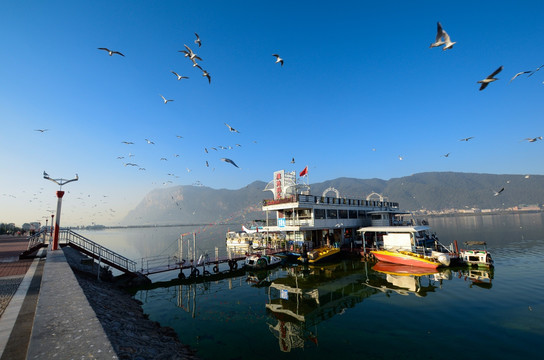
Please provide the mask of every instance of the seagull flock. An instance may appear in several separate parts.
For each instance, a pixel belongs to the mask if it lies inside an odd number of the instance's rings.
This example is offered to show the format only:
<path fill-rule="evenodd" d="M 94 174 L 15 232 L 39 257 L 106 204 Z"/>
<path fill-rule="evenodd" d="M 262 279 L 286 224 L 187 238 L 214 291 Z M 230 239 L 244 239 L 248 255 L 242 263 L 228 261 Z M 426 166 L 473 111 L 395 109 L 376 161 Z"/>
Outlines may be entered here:
<path fill-rule="evenodd" d="M 202 76 L 211 84 L 212 78 L 211 73 L 201 65 L 204 61 L 202 57 L 198 54 L 188 45 L 184 44 L 184 49 L 177 51 L 190 61 L 191 67 L 200 71 Z M 437 30 L 434 41 L 430 44 L 429 48 L 442 48 L 443 51 L 452 50 L 458 41 L 453 41 L 440 22 L 437 22 Z M 503 70 L 503 66 L 500 66 L 486 77 L 475 82 L 480 85 L 479 90 L 482 91 L 488 87 L 491 83 L 499 80 L 496 76 Z M 542 65 L 533 70 L 526 70 L 518 72 L 510 79 L 509 83 L 523 75 L 531 77 L 544 66 Z M 210 154 L 208 149 L 216 151 L 229 150 L 242 145 L 236 144 L 233 146 L 225 146 L 221 145 L 205 147 L 204 150 L 205 154 Z M 125 54 L 119 51 L 110 49 L 106 47 L 100 47 L 96 49 L 107 53 L 110 58 L 116 55 L 125 58 Z M 173 69 L 169 72 L 174 75 L 176 81 L 187 80 L 191 77 L 181 74 Z M 275 59 L 275 64 L 279 64 L 280 68 L 284 66 L 284 59 L 277 53 L 271 54 Z M 139 172 L 147 169 L 134 162 L 125 162 L 123 166 L 138 168 Z M 219 160 L 235 167 L 240 168 L 235 161 L 227 157 L 221 157 Z M 198 49 L 202 49 L 202 38 L 195 32 L 194 44 Z M 543 139 L 542 136 L 524 138 L 524 141 L 533 143 Z M 224 122 L 224 124 L 230 133 L 239 134 L 239 130 Z M 159 94 L 162 100 L 165 105 L 175 101 L 174 99 L 165 97 L 163 94 Z M 470 136 L 458 140 L 467 143 L 476 137 Z M 125 140 L 120 142 L 127 145 L 135 145 L 134 141 Z M 493 191 L 495 197 L 504 192 L 504 187 L 497 191 Z M 145 141 L 148 145 L 155 145 L 155 142 L 146 138 Z M 50 129 L 35 129 L 36 132 L 45 133 Z M 210 162 L 206 159 L 203 166 L 210 168 Z M 167 162 L 168 157 L 160 157 L 158 161 Z M 448 159 L 451 153 L 449 152 L 440 156 Z M 399 155 L 398 160 L 404 160 L 404 155 Z M 289 163 L 295 164 L 295 158 L 293 157 Z M 127 157 L 131 158 L 136 155 L 130 153 Z M 178 177 L 172 173 L 168 173 L 169 176 Z M 118 156 L 117 159 L 124 159 L 124 156 Z M 163 184 L 172 183 L 169 179 Z M 174 154 L 174 158 L 178 158 L 179 154 Z M 177 135 L 178 140 L 183 136 Z M 371 151 L 376 151 L 375 147 Z M 191 171 L 188 167 L 187 172 Z"/>
<path fill-rule="evenodd" d="M 192 65 L 192 68 L 195 68 L 201 71 L 203 77 L 207 79 L 210 85 L 212 80 L 210 72 L 204 69 L 201 65 L 204 59 L 190 47 L 184 43 L 184 49 L 177 51 L 185 56 L 183 57 L 188 59 Z M 233 146 L 225 146 L 221 145 L 210 147 L 209 148 L 215 151 L 224 150 L 229 150 L 235 147 L 240 147 L 243 145 L 237 144 Z M 104 47 L 101 47 L 97 49 L 107 52 L 109 56 L 118 55 L 125 57 L 123 53 Z M 170 73 L 174 75 L 177 81 L 189 79 L 189 76 L 183 75 L 174 70 L 170 70 Z M 132 167 L 137 168 L 141 171 L 145 171 L 147 169 L 133 162 L 127 162 L 122 164 L 126 167 Z M 240 168 L 233 159 L 225 157 L 218 159 L 239 169 Z M 199 49 L 202 47 L 202 41 L 200 36 L 195 32 L 195 38 L 194 42 Z M 162 100 L 165 105 L 175 101 L 175 99 L 165 97 L 163 94 L 159 94 Z M 225 122 L 224 124 L 230 133 L 239 133 L 241 132 Z M 283 67 L 284 61 L 278 54 L 272 54 L 276 59 L 275 63 L 279 63 Z M 135 141 L 129 141 L 125 140 L 120 143 L 127 145 L 134 145 Z M 147 138 L 144 141 L 149 145 L 155 145 L 155 142 Z M 165 162 L 169 160 L 167 157 L 160 157 L 159 161 Z M 210 166 L 210 162 L 206 159 L 204 165 L 208 169 Z M 168 181 L 163 182 L 164 185 L 172 183 L 169 179 Z M 172 173 L 168 173 L 168 176 L 179 177 Z M 203 148 L 206 154 L 209 154 L 208 148 Z M 117 159 L 124 159 L 126 156 L 118 156 Z M 183 139 L 183 136 L 177 135 L 175 136 L 179 139 Z M 175 159 L 179 157 L 179 154 L 174 154 Z M 47 131 L 47 129 L 37 130 L 35 131 Z M 191 169 L 186 168 L 187 172 L 191 172 Z M 133 157 L 135 154 L 129 154 L 129 157 Z M 216 169 L 213 167 L 212 171 Z"/>
<path fill-rule="evenodd" d="M 453 42 L 447 32 L 445 31 L 440 22 L 437 22 L 437 31 L 434 42 L 430 44 L 430 48 L 440 47 L 443 46 L 442 50 L 446 50 L 451 49 L 456 42 Z M 477 81 L 477 84 L 481 84 L 479 90 L 482 91 L 491 83 L 500 80 L 496 77 L 503 69 L 502 65 L 485 78 Z M 518 77 L 525 74 L 529 74 L 527 77 L 534 75 L 540 68 L 544 67 L 544 65 L 541 65 L 533 71 L 529 70 L 522 71 L 517 73 L 510 79 L 509 84 Z M 542 136 L 530 138 L 523 139 L 529 142 L 535 142 L 538 140 L 542 140 Z M 464 138 L 460 139 L 460 141 L 467 142 L 475 137 L 472 136 Z M 494 191 L 494 196 L 497 196 L 504 191 L 504 187 L 498 191 Z M 441 156 L 447 158 L 450 156 L 450 152 Z M 401 161 L 403 158 L 399 156 Z"/>

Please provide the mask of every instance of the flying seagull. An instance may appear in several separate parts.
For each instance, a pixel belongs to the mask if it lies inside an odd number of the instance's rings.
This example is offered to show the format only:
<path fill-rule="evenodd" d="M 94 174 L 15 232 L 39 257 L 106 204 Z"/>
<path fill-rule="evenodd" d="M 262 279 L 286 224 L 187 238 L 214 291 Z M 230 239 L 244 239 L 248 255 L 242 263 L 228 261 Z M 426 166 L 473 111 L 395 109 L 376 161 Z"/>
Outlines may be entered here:
<path fill-rule="evenodd" d="M 166 104 L 171 101 L 175 101 L 171 99 L 169 99 L 167 100 L 163 95 L 159 94 L 163 100 L 164 102 L 164 104 Z"/>
<path fill-rule="evenodd" d="M 229 129 L 232 133 L 233 132 L 239 133 L 239 131 L 235 129 L 228 124 L 226 123 L 224 123 Z"/>
<path fill-rule="evenodd" d="M 448 158 L 446 157 L 449 157 L 450 153 L 448 153 L 441 156 Z"/>
<path fill-rule="evenodd" d="M 523 72 L 519 72 L 512 77 L 509 82 L 510 83 L 519 76 L 523 74 L 530 73 L 533 71 L 521 71 Z"/>
<path fill-rule="evenodd" d="M 541 140 L 544 138 L 541 136 L 533 138 L 529 138 L 523 139 L 529 142 L 536 142 L 537 140 Z"/>
<path fill-rule="evenodd" d="M 179 75 L 179 74 L 174 71 L 171 71 L 171 73 L 173 73 L 177 78 L 177 80 L 186 79 L 190 78 L 188 77 Z"/>
<path fill-rule="evenodd" d="M 503 66 L 501 66 L 491 74 L 484 79 L 482 80 L 477 81 L 477 83 L 481 83 L 480 90 L 479 88 L 480 91 L 486 88 L 488 84 L 499 79 L 493 77 L 503 70 Z"/>
<path fill-rule="evenodd" d="M 201 41 L 199 36 L 195 31 L 196 40 L 194 41 L 196 45 L 197 43 L 199 48 L 200 46 L 201 48 Z"/>
<path fill-rule="evenodd" d="M 282 66 L 283 66 L 284 60 L 277 54 L 275 54 L 271 55 L 276 57 L 276 59 L 275 63 L 280 63 L 281 65 Z"/>
<path fill-rule="evenodd" d="M 124 58 L 124 56 L 121 52 L 110 50 L 106 48 L 98 48 L 99 50 L 103 50 L 108 52 L 110 57 L 111 56 L 114 54 L 117 54 L 123 56 Z"/>
<path fill-rule="evenodd" d="M 144 140 L 149 144 L 156 144 L 154 142 L 147 139 Z"/>
<path fill-rule="evenodd" d="M 46 131 L 48 131 L 48 129 L 36 129 L 33 131 L 37 131 L 42 133 Z"/>
<path fill-rule="evenodd" d="M 440 23 L 441 22 L 437 22 L 437 33 L 436 35 L 435 42 L 430 44 L 430 48 L 437 47 L 444 45 L 445 42 L 442 40 L 443 34 L 444 32 Z"/>
<path fill-rule="evenodd" d="M 197 54 L 192 51 L 188 46 L 184 44 L 184 47 L 188 50 L 184 51 L 182 50 L 178 52 L 183 52 L 187 58 L 188 57 L 190 58 L 188 59 L 194 60 L 192 59 L 197 59 L 202 61 L 202 59 L 201 58 L 197 56 Z"/>
<path fill-rule="evenodd" d="M 473 138 L 475 137 L 472 136 L 470 137 L 465 138 L 458 140 L 461 141 L 466 141 L 467 142 Z"/>
<path fill-rule="evenodd" d="M 295 158 L 293 157 L 290 163 L 294 164 L 295 162 Z"/>
<path fill-rule="evenodd" d="M 226 158 L 221 158 L 220 160 L 231 164 L 238 168 L 239 168 L 233 160 Z"/>
<path fill-rule="evenodd" d="M 133 144 L 135 143 L 127 141 L 122 141 L 123 144 L 129 144 L 127 145 Z"/>
<path fill-rule="evenodd" d="M 494 196 L 498 196 L 500 194 L 504 191 L 504 187 L 503 187 L 498 191 L 494 191 Z"/>
<path fill-rule="evenodd" d="M 196 67 L 197 67 L 203 72 L 202 74 L 203 76 L 208 78 L 209 83 L 211 84 L 211 77 L 209 73 L 197 64 L 196 63 Z"/>

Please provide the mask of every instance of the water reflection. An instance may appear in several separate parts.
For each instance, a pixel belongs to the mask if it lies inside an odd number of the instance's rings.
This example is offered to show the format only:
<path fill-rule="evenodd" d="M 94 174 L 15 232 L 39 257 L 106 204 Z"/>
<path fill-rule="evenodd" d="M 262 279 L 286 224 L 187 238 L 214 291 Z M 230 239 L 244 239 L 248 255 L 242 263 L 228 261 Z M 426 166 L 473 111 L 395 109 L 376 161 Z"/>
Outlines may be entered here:
<path fill-rule="evenodd" d="M 371 277 L 366 281 L 367 286 L 372 287 L 383 292 L 388 296 L 393 292 L 402 295 L 408 295 L 413 294 L 419 297 L 425 297 L 428 293 L 433 292 L 438 288 L 441 288 L 443 280 L 451 280 L 451 270 L 447 269 L 432 269 L 420 268 L 403 265 L 379 262 L 371 268 L 376 272 L 377 276 Z"/>
<path fill-rule="evenodd" d="M 486 289 L 491 289 L 492 285 L 492 280 L 494 277 L 494 272 L 493 268 L 484 269 L 480 268 L 470 268 L 465 269 L 458 269 L 458 277 L 470 283 L 469 286 L 471 288 L 475 286 Z"/>
<path fill-rule="evenodd" d="M 325 266 L 295 266 L 288 269 L 287 276 L 274 279 L 268 288 L 268 302 L 265 307 L 272 320 L 268 325 L 271 332 L 278 340 L 280 350 L 285 353 L 295 348 L 303 348 L 309 346 L 316 346 L 318 342 L 317 326 L 320 322 L 325 321 L 338 314 L 343 314 L 347 308 L 352 308 L 378 291 L 364 285 L 368 270 L 366 263 L 362 262 L 342 262 Z"/>

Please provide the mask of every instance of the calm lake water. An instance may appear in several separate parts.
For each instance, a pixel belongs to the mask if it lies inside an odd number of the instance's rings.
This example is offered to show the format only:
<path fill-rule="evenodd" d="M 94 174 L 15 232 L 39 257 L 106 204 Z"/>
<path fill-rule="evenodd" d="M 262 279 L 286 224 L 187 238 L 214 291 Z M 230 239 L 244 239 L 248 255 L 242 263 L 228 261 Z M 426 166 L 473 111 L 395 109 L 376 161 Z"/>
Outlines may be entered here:
<path fill-rule="evenodd" d="M 195 348 L 202 359 L 332 359 L 336 358 L 395 359 L 424 359 L 495 358 L 503 359 L 540 358 L 544 349 L 544 213 L 531 214 L 430 218 L 430 224 L 443 244 L 473 240 L 486 241 L 495 261 L 495 271 L 469 271 L 465 269 L 448 269 L 437 274 L 400 276 L 377 271 L 375 264 L 353 259 L 318 267 L 287 266 L 264 272 L 243 274 L 229 279 L 190 285 L 173 285 L 138 291 L 134 296 L 144 303 L 143 308 L 150 318 L 176 330 L 182 342 Z M 84 236 L 138 261 L 143 257 L 172 254 L 177 251 L 179 234 L 196 231 L 196 254 L 207 252 L 213 257 L 217 246 L 221 257 L 226 253 L 224 242 L 225 226 L 131 229 L 79 232 Z M 153 281 L 164 281 L 178 277 L 176 271 L 154 275 Z M 185 255 L 193 240 L 192 235 L 186 235 L 183 242 Z"/>

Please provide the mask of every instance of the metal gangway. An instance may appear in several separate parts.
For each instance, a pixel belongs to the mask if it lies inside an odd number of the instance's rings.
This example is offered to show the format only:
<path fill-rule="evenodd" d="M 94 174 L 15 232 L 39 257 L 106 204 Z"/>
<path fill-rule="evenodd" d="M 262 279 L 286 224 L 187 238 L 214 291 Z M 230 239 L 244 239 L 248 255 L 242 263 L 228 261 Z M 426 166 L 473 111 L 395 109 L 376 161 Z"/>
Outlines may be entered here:
<path fill-rule="evenodd" d="M 99 261 L 125 273 L 134 274 L 137 272 L 136 267 L 136 262 L 125 257 L 103 246 L 96 243 L 69 229 L 59 229 L 59 243 L 64 243 L 81 252 Z"/>

